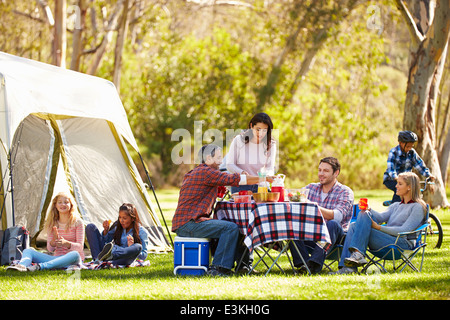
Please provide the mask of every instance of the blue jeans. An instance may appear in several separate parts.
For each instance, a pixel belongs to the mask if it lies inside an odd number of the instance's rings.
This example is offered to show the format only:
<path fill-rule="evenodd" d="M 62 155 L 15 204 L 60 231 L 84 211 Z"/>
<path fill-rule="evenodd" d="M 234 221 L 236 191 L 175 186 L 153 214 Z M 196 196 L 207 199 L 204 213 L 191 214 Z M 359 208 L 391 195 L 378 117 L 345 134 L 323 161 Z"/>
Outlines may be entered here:
<path fill-rule="evenodd" d="M 26 267 L 30 266 L 33 262 L 39 264 L 41 270 L 45 270 L 54 269 L 64 268 L 72 265 L 81 264 L 81 258 L 80 254 L 76 251 L 71 251 L 64 255 L 60 256 L 53 256 L 37 251 L 33 248 L 28 248 L 23 251 L 22 257 L 19 263 L 20 264 Z"/>
<path fill-rule="evenodd" d="M 320 266 L 320 270 L 322 268 L 328 251 L 326 251 L 319 245 L 315 242 L 309 241 L 294 240 L 294 242 L 301 254 L 305 261 L 306 262 L 310 261 L 314 262 Z M 344 232 L 339 222 L 332 220 L 328 220 L 326 223 L 330 237 L 331 243 L 332 244 L 329 250 L 331 250 L 335 243 L 341 239 L 344 235 Z M 290 250 L 292 255 L 294 266 L 298 267 L 303 264 L 303 263 L 295 248 L 293 246 L 290 242 Z"/>
<path fill-rule="evenodd" d="M 388 179 L 383 182 L 383 183 L 386 187 L 394 192 L 393 197 L 391 201 L 392 203 L 396 202 L 400 202 L 401 200 L 401 199 L 396 193 L 396 186 L 397 182 L 396 180 L 392 180 Z"/>
<path fill-rule="evenodd" d="M 116 265 L 129 265 L 133 263 L 142 251 L 142 245 L 138 243 L 135 243 L 130 246 L 124 247 L 123 247 L 116 245 L 113 246 L 112 253 L 112 263 Z"/>
<path fill-rule="evenodd" d="M 140 244 L 136 243 L 129 247 L 123 247 L 116 245 L 113 246 L 112 253 L 112 263 L 118 265 L 128 265 L 132 263 L 139 255 L 142 250 L 142 245 Z M 97 259 L 98 255 L 106 244 L 104 239 L 100 233 L 96 225 L 91 223 L 86 226 L 85 231 L 86 236 L 88 241 L 93 259 Z"/>
<path fill-rule="evenodd" d="M 355 248 L 363 254 L 365 254 L 368 247 L 372 250 L 377 250 L 385 246 L 390 245 L 395 243 L 397 237 L 372 228 L 372 221 L 365 211 L 361 211 L 358 215 L 356 222 L 351 224 L 347 233 L 340 262 L 339 263 L 339 267 L 343 267 L 345 258 L 350 257 Z M 396 245 L 404 249 L 410 249 L 410 245 L 406 239 L 400 238 Z"/>
<path fill-rule="evenodd" d="M 236 256 L 239 235 L 239 231 L 238 227 L 235 223 L 223 220 L 218 220 L 212 219 L 197 223 L 192 220 L 177 229 L 176 232 L 178 236 L 183 237 L 212 238 L 217 238 L 218 242 L 212 263 L 215 266 L 225 268 L 231 270 L 237 257 Z"/>
<path fill-rule="evenodd" d="M 97 259 L 98 254 L 100 253 L 106 243 L 100 233 L 100 232 L 95 224 L 91 223 L 85 227 L 85 232 L 87 240 L 89 244 L 90 249 L 93 260 Z"/>

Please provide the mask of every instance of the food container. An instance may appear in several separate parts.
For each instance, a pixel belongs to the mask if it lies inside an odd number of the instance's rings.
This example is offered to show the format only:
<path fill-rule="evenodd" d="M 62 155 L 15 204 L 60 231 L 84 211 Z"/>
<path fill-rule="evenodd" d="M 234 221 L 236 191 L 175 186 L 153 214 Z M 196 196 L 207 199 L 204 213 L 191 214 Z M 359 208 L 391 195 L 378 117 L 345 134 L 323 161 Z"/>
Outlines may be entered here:
<path fill-rule="evenodd" d="M 266 202 L 267 200 L 267 194 L 269 194 L 265 192 L 263 193 L 253 193 L 253 198 L 257 203 Z"/>
<path fill-rule="evenodd" d="M 250 203 L 251 201 L 251 195 L 233 195 L 233 201 L 236 203 Z"/>
<path fill-rule="evenodd" d="M 309 189 L 303 188 L 299 189 L 286 189 L 289 201 L 294 202 L 307 202 L 309 191 Z"/>
<path fill-rule="evenodd" d="M 258 203 L 265 202 L 277 202 L 279 198 L 280 194 L 279 192 L 270 192 L 266 193 L 254 193 L 253 196 L 254 200 Z"/>
<path fill-rule="evenodd" d="M 267 202 L 278 202 L 280 195 L 280 193 L 278 192 L 270 192 L 268 193 L 267 194 Z"/>
<path fill-rule="evenodd" d="M 285 176 L 284 174 L 279 174 L 274 177 L 274 182 L 273 180 L 271 191 L 274 192 L 279 192 L 280 194 L 278 202 L 284 202 L 285 200 L 284 184 Z"/>

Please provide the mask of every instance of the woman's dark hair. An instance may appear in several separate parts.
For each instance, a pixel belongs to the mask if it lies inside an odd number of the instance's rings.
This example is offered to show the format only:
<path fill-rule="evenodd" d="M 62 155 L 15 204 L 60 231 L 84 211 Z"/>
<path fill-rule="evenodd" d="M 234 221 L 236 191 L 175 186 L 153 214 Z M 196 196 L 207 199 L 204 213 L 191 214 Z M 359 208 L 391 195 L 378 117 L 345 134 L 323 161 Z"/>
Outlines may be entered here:
<path fill-rule="evenodd" d="M 124 203 L 119 207 L 119 212 L 123 211 L 124 212 L 125 212 L 130 216 L 132 220 L 132 224 L 134 243 L 142 243 L 139 234 L 140 221 L 138 213 L 136 208 L 133 204 L 129 203 Z M 119 221 L 116 221 L 115 224 L 116 225 L 116 229 L 114 233 L 114 243 L 118 245 L 121 245 L 121 236 L 123 232 L 123 228 Z"/>
<path fill-rule="evenodd" d="M 244 142 L 244 143 L 248 143 L 253 137 L 253 131 L 250 129 L 258 123 L 263 123 L 267 125 L 268 127 L 267 133 L 265 137 L 264 142 L 267 146 L 266 150 L 269 151 L 272 145 L 272 137 L 271 135 L 273 127 L 273 124 L 271 119 L 270 116 L 265 113 L 258 113 L 253 116 L 248 125 L 248 129 L 243 132 L 242 134 L 242 138 Z"/>

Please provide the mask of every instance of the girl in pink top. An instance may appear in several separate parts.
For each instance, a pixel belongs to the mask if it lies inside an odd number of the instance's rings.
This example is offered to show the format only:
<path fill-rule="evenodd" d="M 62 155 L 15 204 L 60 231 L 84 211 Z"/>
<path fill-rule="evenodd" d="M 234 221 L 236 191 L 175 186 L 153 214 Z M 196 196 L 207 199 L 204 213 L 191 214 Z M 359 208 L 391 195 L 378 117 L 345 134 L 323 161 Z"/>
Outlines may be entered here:
<path fill-rule="evenodd" d="M 6 270 L 27 271 L 31 271 L 64 268 L 75 264 L 79 264 L 84 260 L 83 245 L 84 245 L 85 231 L 84 225 L 77 211 L 76 203 L 71 195 L 66 193 L 58 193 L 54 198 L 50 207 L 45 225 L 45 230 L 47 233 L 47 247 L 48 251 L 54 253 L 51 255 L 36 251 L 34 248 L 25 249 L 21 259 L 18 264 L 10 266 Z"/>

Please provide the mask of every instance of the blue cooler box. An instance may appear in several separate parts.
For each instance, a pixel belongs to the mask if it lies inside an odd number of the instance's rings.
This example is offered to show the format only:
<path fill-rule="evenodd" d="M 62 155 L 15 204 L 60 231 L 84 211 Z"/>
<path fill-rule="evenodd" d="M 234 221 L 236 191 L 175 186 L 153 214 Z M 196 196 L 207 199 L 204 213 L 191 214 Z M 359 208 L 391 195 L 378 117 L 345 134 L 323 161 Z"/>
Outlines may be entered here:
<path fill-rule="evenodd" d="M 202 275 L 208 270 L 210 259 L 209 253 L 210 249 L 209 239 L 202 238 L 175 237 L 174 248 L 174 275 Z"/>

